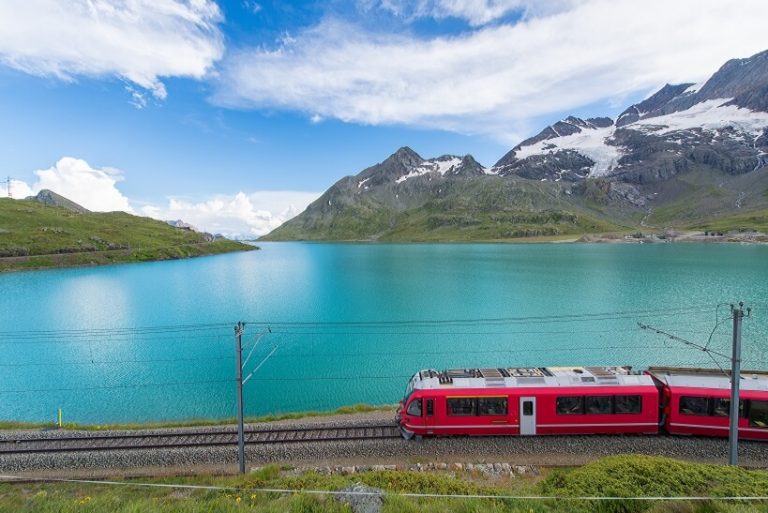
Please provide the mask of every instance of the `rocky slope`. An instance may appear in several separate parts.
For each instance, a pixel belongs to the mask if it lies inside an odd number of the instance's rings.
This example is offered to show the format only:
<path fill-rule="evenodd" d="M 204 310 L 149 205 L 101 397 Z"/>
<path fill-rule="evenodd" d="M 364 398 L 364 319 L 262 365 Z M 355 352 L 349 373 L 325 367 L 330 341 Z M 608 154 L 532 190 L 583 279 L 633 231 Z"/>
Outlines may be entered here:
<path fill-rule="evenodd" d="M 582 119 L 571 116 L 548 127 L 513 148 L 490 168 L 483 168 L 470 156 L 447 155 L 434 159 L 424 159 L 409 148 L 402 148 L 384 161 L 336 183 L 306 211 L 268 235 L 269 239 L 391 240 L 500 239 L 536 235 L 551 235 L 652 226 L 705 226 L 737 215 L 741 224 L 745 213 L 753 211 L 760 224 L 768 215 L 768 50 L 749 58 L 728 61 L 704 84 L 666 85 L 649 98 L 624 110 L 615 120 L 605 117 Z"/>

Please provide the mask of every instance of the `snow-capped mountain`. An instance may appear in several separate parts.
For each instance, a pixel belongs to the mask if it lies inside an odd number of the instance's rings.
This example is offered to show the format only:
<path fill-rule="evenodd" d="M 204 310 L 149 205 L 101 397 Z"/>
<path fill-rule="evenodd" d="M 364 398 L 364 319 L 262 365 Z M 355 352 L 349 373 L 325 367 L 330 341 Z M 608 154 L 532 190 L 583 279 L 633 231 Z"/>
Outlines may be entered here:
<path fill-rule="evenodd" d="M 493 166 L 492 172 L 502 175 L 514 174 L 533 179 L 578 181 L 583 179 L 610 176 L 633 183 L 667 178 L 676 173 L 698 165 L 710 166 L 730 174 L 746 173 L 766 165 L 768 152 L 768 50 L 747 59 L 730 60 L 704 84 L 666 85 L 655 94 L 621 113 L 615 123 L 608 118 L 582 120 L 578 118 L 569 117 L 543 130 L 540 134 L 519 144 Z"/>
<path fill-rule="evenodd" d="M 548 127 L 513 148 L 490 168 L 484 168 L 470 156 L 447 155 L 427 160 L 405 146 L 380 163 L 340 180 L 301 214 L 268 236 L 273 239 L 387 239 L 392 240 L 491 239 L 642 227 L 651 225 L 702 226 L 715 219 L 768 209 L 768 50 L 750 58 L 730 60 L 704 83 L 667 85 L 646 99 L 625 109 L 615 120 L 605 117 L 583 119 L 571 116 Z"/>

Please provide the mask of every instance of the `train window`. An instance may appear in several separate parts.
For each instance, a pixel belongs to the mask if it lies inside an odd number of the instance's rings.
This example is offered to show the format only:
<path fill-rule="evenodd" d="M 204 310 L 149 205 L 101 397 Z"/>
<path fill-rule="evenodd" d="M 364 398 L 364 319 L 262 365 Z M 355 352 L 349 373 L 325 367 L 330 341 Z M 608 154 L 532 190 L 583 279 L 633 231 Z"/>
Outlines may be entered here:
<path fill-rule="evenodd" d="M 429 416 L 433 416 L 434 414 L 434 400 L 432 399 L 427 399 L 426 402 L 426 415 Z"/>
<path fill-rule="evenodd" d="M 501 398 L 492 397 L 488 398 L 478 398 L 477 403 L 477 415 L 498 416 L 506 416 L 508 412 L 507 398 Z"/>
<path fill-rule="evenodd" d="M 566 396 L 564 397 L 558 397 L 556 401 L 557 414 L 567 415 L 574 414 L 584 414 L 583 401 L 583 396 Z"/>
<path fill-rule="evenodd" d="M 642 412 L 642 396 L 638 395 L 618 395 L 614 397 L 614 412 L 617 414 L 638 414 Z"/>
<path fill-rule="evenodd" d="M 475 414 L 475 398 L 447 398 L 447 407 L 448 415 L 455 416 L 471 416 Z"/>
<path fill-rule="evenodd" d="M 422 413 L 422 399 L 414 399 L 409 405 L 407 409 L 407 414 L 412 416 L 421 417 Z"/>
<path fill-rule="evenodd" d="M 523 404 L 523 415 L 528 416 L 532 416 L 534 410 L 533 405 L 533 401 L 524 401 Z"/>
<path fill-rule="evenodd" d="M 720 417 L 730 417 L 730 399 L 720 398 L 715 398 L 713 401 L 713 415 Z M 745 417 L 745 404 L 742 399 L 739 404 L 739 417 Z"/>
<path fill-rule="evenodd" d="M 761 428 L 768 428 L 768 400 L 751 400 L 749 410 L 749 425 Z"/>
<path fill-rule="evenodd" d="M 679 410 L 680 414 L 705 416 L 709 415 L 709 400 L 707 397 L 693 396 L 681 396 L 680 401 Z"/>
<path fill-rule="evenodd" d="M 612 412 L 611 396 L 586 396 L 584 399 L 584 408 L 586 414 L 611 414 Z"/>

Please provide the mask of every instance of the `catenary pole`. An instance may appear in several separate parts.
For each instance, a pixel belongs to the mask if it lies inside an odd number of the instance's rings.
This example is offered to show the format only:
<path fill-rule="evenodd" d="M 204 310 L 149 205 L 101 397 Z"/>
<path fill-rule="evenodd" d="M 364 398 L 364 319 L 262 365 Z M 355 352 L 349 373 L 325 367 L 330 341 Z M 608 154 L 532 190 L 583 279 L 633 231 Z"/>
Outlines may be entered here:
<path fill-rule="evenodd" d="M 244 425 L 243 386 L 242 363 L 242 335 L 245 325 L 243 322 L 238 322 L 234 329 L 236 342 L 237 390 L 238 424 L 238 452 L 239 470 L 240 474 L 245 474 L 245 456 Z"/>
<path fill-rule="evenodd" d="M 733 324 L 733 339 L 731 365 L 731 386 L 729 440 L 729 465 L 738 465 L 738 431 L 739 411 L 740 397 L 739 399 L 741 364 L 741 336 L 742 320 L 744 316 L 743 303 L 740 302 L 738 308 L 731 305 Z"/>

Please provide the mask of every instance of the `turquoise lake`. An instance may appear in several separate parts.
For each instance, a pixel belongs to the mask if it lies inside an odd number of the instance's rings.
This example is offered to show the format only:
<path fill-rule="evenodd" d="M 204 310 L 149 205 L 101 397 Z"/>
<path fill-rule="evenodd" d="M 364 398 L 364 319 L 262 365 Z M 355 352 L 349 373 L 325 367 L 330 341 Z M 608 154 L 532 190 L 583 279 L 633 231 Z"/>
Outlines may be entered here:
<path fill-rule="evenodd" d="M 730 353 L 731 328 L 727 303 L 742 300 L 754 309 L 744 324 L 744 367 L 768 369 L 768 246 L 669 244 L 650 245 L 596 244 L 353 244 L 261 243 L 258 251 L 178 261 L 0 274 L 0 419 L 51 421 L 62 407 L 65 420 L 90 423 L 228 417 L 235 416 L 235 322 L 245 320 L 244 357 L 255 346 L 244 375 L 261 364 L 245 387 L 246 414 L 255 415 L 308 410 L 327 410 L 354 403 L 389 404 L 399 401 L 409 375 L 423 368 L 582 365 L 675 365 L 716 366 L 708 354 L 639 327 L 642 322 L 698 343 L 706 343 L 719 352 Z"/>

